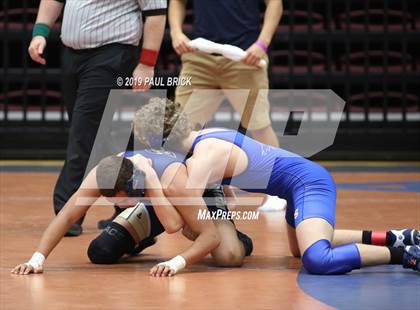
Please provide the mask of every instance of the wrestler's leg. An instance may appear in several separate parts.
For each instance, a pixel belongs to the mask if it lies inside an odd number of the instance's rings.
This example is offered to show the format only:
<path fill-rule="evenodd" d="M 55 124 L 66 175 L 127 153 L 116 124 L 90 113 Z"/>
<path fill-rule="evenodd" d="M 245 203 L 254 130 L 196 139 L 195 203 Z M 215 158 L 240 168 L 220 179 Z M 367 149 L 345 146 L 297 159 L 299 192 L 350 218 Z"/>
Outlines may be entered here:
<path fill-rule="evenodd" d="M 301 255 L 296 234 L 296 230 L 291 226 L 287 224 L 287 232 L 289 243 L 289 247 L 290 251 L 294 257 L 300 257 Z M 358 242 L 358 231 L 348 231 L 348 234 L 342 239 L 342 243 L 337 243 L 333 237 L 332 246 L 334 247 L 339 245 L 348 244 L 354 242 Z M 366 254 L 365 262 L 371 264 L 376 262 L 376 255 L 375 251 L 370 251 L 370 248 L 365 248 Z M 382 250 L 383 258 L 384 263 L 389 263 L 389 251 Z M 307 225 L 312 225 L 311 223 Z M 384 248 L 387 250 L 389 249 Z"/>
<path fill-rule="evenodd" d="M 287 225 L 287 232 L 289 247 L 291 254 L 295 257 L 299 257 L 301 256 L 298 244 L 296 235 L 296 231 L 294 227 L 288 224 Z"/>
<path fill-rule="evenodd" d="M 332 241 L 332 245 L 333 247 L 344 244 L 353 242 L 361 244 L 382 245 L 396 247 L 403 247 L 409 245 L 419 245 L 420 241 L 420 234 L 418 230 L 411 229 L 397 230 L 392 230 L 384 232 L 361 230 L 351 230 L 335 229 Z M 300 253 L 297 241 L 295 228 L 290 225 L 287 225 L 287 231 L 290 251 L 294 257 L 300 257 Z"/>
<path fill-rule="evenodd" d="M 114 221 L 103 230 L 89 245 L 87 252 L 88 256 L 92 263 L 97 264 L 113 264 L 117 263 L 122 256 L 131 252 L 134 248 L 135 244 L 134 238 L 130 234 L 127 229 L 115 221 Z"/>
<path fill-rule="evenodd" d="M 350 243 L 335 247 L 331 245 L 334 230 L 331 224 L 324 219 L 318 218 L 309 218 L 299 223 L 296 229 L 296 234 L 298 242 L 300 253 L 303 253 L 302 260 L 305 267 L 310 273 L 321 274 L 340 274 L 345 273 L 363 266 L 374 265 L 387 264 L 391 263 L 391 253 L 389 248 L 385 247 L 369 245 Z M 400 263 L 402 264 L 402 254 Z"/>
<path fill-rule="evenodd" d="M 252 240 L 244 234 L 238 231 L 233 223 L 227 220 L 214 220 L 215 224 L 222 238 L 221 242 L 217 248 L 210 253 L 218 266 L 225 267 L 240 267 L 243 263 L 244 257 L 250 255 L 253 249 Z M 190 240 L 194 241 L 197 236 L 188 226 L 185 226 L 183 230 L 183 235 Z"/>
<path fill-rule="evenodd" d="M 136 249 L 136 245 L 140 245 L 143 241 L 148 239 L 147 232 L 151 230 L 147 226 L 151 221 L 147 221 L 148 213 L 144 205 L 138 204 L 137 206 L 125 209 L 120 215 L 116 217 L 112 223 L 106 227 L 98 237 L 91 241 L 88 250 L 88 256 L 92 263 L 101 264 L 110 264 L 117 263 L 122 256 L 126 254 L 131 254 Z M 137 217 L 140 212 L 143 216 Z M 139 218 L 144 220 L 139 220 Z"/>
<path fill-rule="evenodd" d="M 233 223 L 229 221 L 225 220 L 216 220 L 215 223 L 218 230 L 221 236 L 222 236 L 220 244 L 216 249 L 211 252 L 211 254 L 217 265 L 224 267 L 237 267 L 242 266 L 245 255 L 245 248 L 243 243 L 239 240 L 236 229 Z"/>
<path fill-rule="evenodd" d="M 332 244 L 334 233 L 336 198 L 336 190 L 334 182 L 330 175 L 321 166 L 313 165 L 306 167 L 316 174 L 316 178 L 312 176 L 307 180 L 300 178 L 300 186 L 297 185 L 294 192 L 288 200 L 290 207 L 286 211 L 286 220 L 291 226 L 296 227 L 296 234 L 299 251 L 302 257 L 302 261 L 305 268 L 308 272 L 316 274 L 343 274 L 367 265 L 376 265 L 393 263 L 402 264 L 403 254 L 402 249 L 397 249 L 385 247 L 352 243 L 348 243 L 334 247 Z"/>
<path fill-rule="evenodd" d="M 399 264 L 419 271 L 420 247 L 416 245 L 403 248 L 369 245 L 351 242 L 337 246 L 333 246 L 336 199 L 336 190 L 334 182 L 330 175 L 321 167 L 313 163 L 305 167 L 313 172 L 307 180 L 303 177 L 297 179 L 300 184 L 296 183 L 294 191 L 289 197 L 286 212 L 286 220 L 289 225 L 296 228 L 296 238 L 304 267 L 308 272 L 316 274 L 341 274 L 349 272 L 354 269 L 358 269 L 363 266 L 387 264 Z M 356 237 L 352 232 L 347 238 Z"/>
<path fill-rule="evenodd" d="M 362 231 L 350 230 L 334 230 L 334 235 L 331 243 L 333 247 L 340 245 L 354 242 L 357 243 L 362 243 Z M 287 230 L 289 246 L 290 251 L 294 257 L 301 257 L 301 255 L 298 244 L 296 233 L 296 229 L 290 225 L 287 225 Z"/>
<path fill-rule="evenodd" d="M 415 229 L 406 229 L 383 231 L 357 230 L 350 230 L 336 229 L 334 232 L 333 242 L 332 240 L 333 245 L 338 245 L 346 243 L 352 242 L 375 245 L 398 247 L 402 247 L 412 245 L 420 245 L 420 232 Z"/>

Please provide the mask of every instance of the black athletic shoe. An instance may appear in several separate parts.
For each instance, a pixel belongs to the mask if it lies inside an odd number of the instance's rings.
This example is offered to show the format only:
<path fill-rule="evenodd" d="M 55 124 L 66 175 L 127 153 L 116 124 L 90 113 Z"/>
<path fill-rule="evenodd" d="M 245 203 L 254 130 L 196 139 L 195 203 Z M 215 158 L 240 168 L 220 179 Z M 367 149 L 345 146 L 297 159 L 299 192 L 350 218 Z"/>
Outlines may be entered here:
<path fill-rule="evenodd" d="M 238 238 L 243 244 L 245 249 L 245 256 L 250 256 L 253 250 L 253 243 L 251 238 L 238 230 L 236 230 Z"/>
<path fill-rule="evenodd" d="M 75 223 L 70 228 L 66 233 L 65 236 L 68 237 L 75 237 L 81 235 L 83 231 L 81 224 Z"/>
<path fill-rule="evenodd" d="M 420 272 L 420 246 L 416 245 L 412 245 L 414 246 L 407 246 L 404 248 L 403 261 L 403 267 L 408 269 L 412 269 L 418 272 Z"/>
<path fill-rule="evenodd" d="M 143 239 L 143 240 L 138 243 L 138 244 L 132 251 L 129 255 L 134 256 L 138 255 L 141 252 L 145 249 L 149 247 L 154 245 L 156 242 L 156 238 L 154 238 L 150 237 L 150 238 Z"/>
<path fill-rule="evenodd" d="M 113 215 L 108 219 L 106 219 L 98 221 L 97 225 L 98 229 L 105 229 L 108 225 L 112 224 L 111 223 L 124 209 L 119 207 L 115 205 L 114 206 L 114 210 L 115 210 Z"/>

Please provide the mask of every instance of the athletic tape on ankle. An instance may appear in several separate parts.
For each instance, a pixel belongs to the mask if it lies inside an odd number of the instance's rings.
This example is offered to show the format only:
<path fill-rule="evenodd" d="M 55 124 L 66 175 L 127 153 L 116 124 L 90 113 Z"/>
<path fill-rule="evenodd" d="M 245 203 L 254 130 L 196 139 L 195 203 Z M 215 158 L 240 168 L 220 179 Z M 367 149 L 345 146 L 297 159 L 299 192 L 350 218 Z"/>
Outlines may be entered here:
<path fill-rule="evenodd" d="M 384 231 L 372 231 L 371 240 L 372 240 L 372 244 L 375 245 L 383 246 L 386 245 L 386 232 Z"/>
<path fill-rule="evenodd" d="M 117 216 L 126 220 L 135 230 L 140 240 L 140 241 L 150 236 L 151 230 L 150 217 L 146 207 L 143 203 L 138 203 L 136 206 L 126 209 L 121 213 Z"/>
<path fill-rule="evenodd" d="M 35 252 L 32 256 L 30 260 L 25 264 L 27 264 L 32 267 L 36 269 L 42 267 L 45 261 L 45 257 L 42 253 L 38 252 Z"/>

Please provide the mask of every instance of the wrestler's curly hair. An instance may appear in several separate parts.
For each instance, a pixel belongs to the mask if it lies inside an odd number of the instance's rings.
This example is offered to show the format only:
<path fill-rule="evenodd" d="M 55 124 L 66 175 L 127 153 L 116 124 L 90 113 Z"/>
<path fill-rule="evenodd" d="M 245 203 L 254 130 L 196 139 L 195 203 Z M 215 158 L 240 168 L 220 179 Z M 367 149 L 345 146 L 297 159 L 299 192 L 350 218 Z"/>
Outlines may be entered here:
<path fill-rule="evenodd" d="M 141 143 L 153 148 L 157 148 L 161 147 L 164 141 L 165 147 L 177 150 L 182 146 L 182 141 L 189 136 L 192 130 L 192 127 L 186 114 L 183 112 L 180 104 L 166 98 L 153 97 L 149 100 L 148 104 L 145 105 L 136 112 L 133 122 L 134 132 L 135 138 L 139 140 Z M 161 137 L 162 130 L 163 125 L 163 142 Z"/>

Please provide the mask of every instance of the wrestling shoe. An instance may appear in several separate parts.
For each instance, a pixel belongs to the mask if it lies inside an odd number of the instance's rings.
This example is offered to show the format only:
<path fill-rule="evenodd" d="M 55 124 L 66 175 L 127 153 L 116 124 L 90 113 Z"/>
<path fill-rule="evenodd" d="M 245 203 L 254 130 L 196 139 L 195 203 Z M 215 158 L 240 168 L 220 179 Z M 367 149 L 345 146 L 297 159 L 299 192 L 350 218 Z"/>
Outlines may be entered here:
<path fill-rule="evenodd" d="M 420 246 L 416 245 L 411 245 L 413 246 L 406 246 L 404 250 L 403 259 L 403 267 L 408 269 L 412 269 L 416 271 L 420 272 Z"/>
<path fill-rule="evenodd" d="M 137 255 L 145 249 L 149 247 L 154 245 L 156 242 L 156 238 L 150 237 L 145 239 L 144 239 L 138 243 L 136 247 L 128 254 L 135 257 Z"/>
<path fill-rule="evenodd" d="M 98 229 L 105 229 L 108 225 L 112 224 L 111 223 L 124 209 L 119 207 L 116 205 L 114 205 L 114 212 L 112 216 L 108 219 L 106 219 L 98 221 L 97 225 Z"/>
<path fill-rule="evenodd" d="M 420 245 L 420 233 L 418 230 L 412 229 L 403 229 L 401 230 L 392 230 L 388 232 L 387 233 L 387 242 L 390 246 L 395 247 L 404 247 L 410 245 Z"/>
<path fill-rule="evenodd" d="M 250 256 L 253 250 L 253 243 L 251 238 L 245 234 L 240 231 L 236 229 L 237 235 L 239 240 L 243 243 L 245 251 L 245 256 Z"/>

